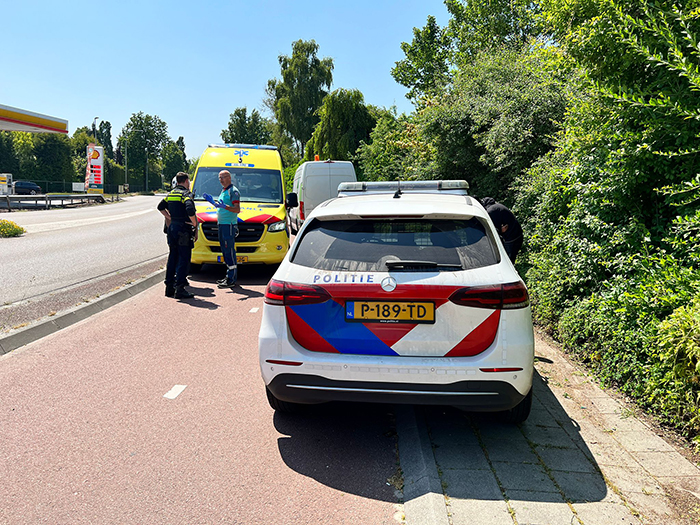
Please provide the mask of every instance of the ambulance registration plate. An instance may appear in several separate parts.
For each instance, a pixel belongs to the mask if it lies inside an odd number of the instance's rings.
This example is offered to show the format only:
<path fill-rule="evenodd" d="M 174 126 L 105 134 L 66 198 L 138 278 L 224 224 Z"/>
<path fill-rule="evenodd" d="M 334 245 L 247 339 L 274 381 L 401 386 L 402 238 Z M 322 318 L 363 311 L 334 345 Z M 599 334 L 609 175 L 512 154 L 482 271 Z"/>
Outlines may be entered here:
<path fill-rule="evenodd" d="M 346 321 L 390 323 L 426 323 L 430 324 L 435 322 L 435 305 L 431 302 L 399 302 L 377 301 L 346 301 Z"/>
<path fill-rule="evenodd" d="M 247 263 L 248 261 L 248 256 L 237 256 L 237 264 L 243 263 Z M 221 256 L 217 256 L 217 262 L 222 263 L 224 263 L 224 257 L 220 255 Z"/>

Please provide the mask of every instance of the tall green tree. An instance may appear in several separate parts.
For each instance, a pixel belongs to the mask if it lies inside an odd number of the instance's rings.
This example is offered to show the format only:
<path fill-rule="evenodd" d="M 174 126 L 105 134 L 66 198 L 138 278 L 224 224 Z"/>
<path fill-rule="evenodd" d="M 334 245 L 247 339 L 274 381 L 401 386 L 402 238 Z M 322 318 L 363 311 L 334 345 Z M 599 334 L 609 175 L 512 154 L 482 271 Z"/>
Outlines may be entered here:
<path fill-rule="evenodd" d="M 4 131 L 0 131 L 0 173 L 11 173 L 15 176 L 19 174 L 19 160 L 14 150 L 13 139 L 13 132 Z"/>
<path fill-rule="evenodd" d="M 188 163 L 186 155 L 186 150 L 184 138 L 185 137 L 179 136 L 177 140 L 175 142 L 178 147 L 181 150 L 186 166 Z"/>
<path fill-rule="evenodd" d="M 163 149 L 170 139 L 167 132 L 167 124 L 158 117 L 139 112 L 132 115 L 130 119 L 122 130 L 117 142 L 124 152 L 125 161 L 128 165 L 128 182 L 136 187 L 145 185 L 145 176 L 148 171 L 148 190 L 157 189 L 161 184 L 158 161 L 161 156 Z M 154 163 L 147 167 L 147 158 Z"/>
<path fill-rule="evenodd" d="M 292 56 L 280 55 L 278 59 L 280 65 L 282 78 L 268 80 L 267 94 L 274 112 L 274 116 L 281 127 L 294 141 L 299 155 L 303 154 L 306 143 L 311 137 L 313 130 L 319 119 L 316 113 L 332 83 L 333 59 L 329 58 L 318 59 L 317 54 L 319 47 L 314 40 L 307 41 L 299 40 L 292 43 Z"/>
<path fill-rule="evenodd" d="M 452 39 L 455 51 L 453 61 L 457 64 L 463 64 L 472 60 L 480 52 L 490 48 L 507 47 L 520 48 L 532 38 L 542 35 L 542 27 L 539 23 L 540 3 L 529 0 L 490 0 L 486 2 L 482 0 L 446 0 L 445 3 L 451 16 L 447 30 L 448 35 Z"/>
<path fill-rule="evenodd" d="M 19 164 L 19 169 L 12 180 L 27 179 L 36 179 L 37 174 L 36 171 L 37 164 L 34 149 L 33 134 L 26 132 L 12 132 L 13 144 L 13 148 Z"/>
<path fill-rule="evenodd" d="M 114 151 L 112 142 L 111 131 L 111 123 L 108 121 L 101 121 L 99 125 L 99 129 L 97 131 L 97 140 L 104 149 L 104 153 L 107 158 L 114 159 Z"/>
<path fill-rule="evenodd" d="M 162 157 L 162 171 L 166 182 L 170 182 L 172 179 L 178 172 L 187 170 L 187 166 L 184 154 L 177 143 L 171 141 L 163 148 Z"/>
<path fill-rule="evenodd" d="M 412 43 L 402 42 L 401 48 L 406 58 L 395 63 L 395 67 L 391 71 L 393 78 L 400 84 L 409 88 L 406 98 L 415 101 L 427 96 L 436 95 L 447 85 L 450 79 L 449 71 L 450 67 L 449 63 L 451 52 L 451 40 L 445 29 L 439 27 L 434 16 L 430 15 L 427 20 L 426 26 L 422 29 L 414 28 L 413 33 L 414 37 Z"/>
<path fill-rule="evenodd" d="M 270 123 L 260 115 L 260 113 L 254 108 L 248 117 L 247 107 L 238 107 L 232 113 L 226 129 L 222 130 L 221 135 L 222 140 L 227 143 L 252 144 L 268 144 L 271 138 Z"/>
<path fill-rule="evenodd" d="M 312 160 L 316 154 L 324 159 L 345 160 L 352 159 L 361 141 L 367 141 L 370 133 L 376 124 L 376 121 L 365 104 L 363 94 L 358 90 L 348 90 L 339 88 L 325 97 L 322 105 L 317 112 L 320 119 L 306 148 L 306 160 Z"/>
<path fill-rule="evenodd" d="M 73 181 L 73 170 L 71 156 L 71 141 L 67 136 L 51 133 L 42 133 L 34 135 L 34 154 L 36 158 L 36 168 L 37 170 L 35 178 L 39 180 L 69 182 Z"/>

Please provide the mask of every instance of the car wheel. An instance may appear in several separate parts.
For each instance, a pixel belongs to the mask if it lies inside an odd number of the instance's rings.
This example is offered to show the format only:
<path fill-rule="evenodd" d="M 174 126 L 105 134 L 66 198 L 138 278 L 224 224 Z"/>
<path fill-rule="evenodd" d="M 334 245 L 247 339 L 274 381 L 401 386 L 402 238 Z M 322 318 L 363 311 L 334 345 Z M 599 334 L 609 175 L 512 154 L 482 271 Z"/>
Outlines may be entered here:
<path fill-rule="evenodd" d="M 300 412 L 303 406 L 303 405 L 295 403 L 288 402 L 280 400 L 274 396 L 267 386 L 266 388 L 266 392 L 269 405 L 276 411 L 282 413 L 287 413 L 291 414 Z"/>
<path fill-rule="evenodd" d="M 33 188 L 30 192 L 31 195 L 35 195 L 37 194 L 36 190 L 33 190 Z"/>
<path fill-rule="evenodd" d="M 200 272 L 202 268 L 202 264 L 192 263 L 191 262 L 189 270 L 189 274 L 193 274 L 198 273 Z"/>
<path fill-rule="evenodd" d="M 514 424 L 523 423 L 528 417 L 530 413 L 532 402 L 532 387 L 530 392 L 524 397 L 518 405 L 507 411 L 503 412 L 503 418 L 505 422 Z"/>

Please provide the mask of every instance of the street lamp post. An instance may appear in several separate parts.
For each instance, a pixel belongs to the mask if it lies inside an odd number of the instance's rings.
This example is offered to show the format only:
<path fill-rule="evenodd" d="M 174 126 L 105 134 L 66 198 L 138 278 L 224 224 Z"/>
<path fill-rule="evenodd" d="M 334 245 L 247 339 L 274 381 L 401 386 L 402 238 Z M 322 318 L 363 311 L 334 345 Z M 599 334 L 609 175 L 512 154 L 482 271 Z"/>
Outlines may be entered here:
<path fill-rule="evenodd" d="M 148 190 L 148 149 L 147 144 L 145 148 L 146 157 L 146 161 L 145 180 L 145 190 L 143 191 L 147 192 Z"/>
<path fill-rule="evenodd" d="M 94 140 L 97 141 L 96 136 L 96 121 L 100 118 L 96 116 L 93 121 L 93 132 Z"/>

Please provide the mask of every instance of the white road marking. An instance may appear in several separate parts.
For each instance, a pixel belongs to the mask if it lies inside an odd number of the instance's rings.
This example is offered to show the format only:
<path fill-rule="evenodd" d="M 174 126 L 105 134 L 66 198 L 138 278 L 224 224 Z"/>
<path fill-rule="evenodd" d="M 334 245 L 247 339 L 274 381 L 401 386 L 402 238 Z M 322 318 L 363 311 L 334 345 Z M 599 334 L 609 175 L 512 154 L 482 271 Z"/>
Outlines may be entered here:
<path fill-rule="evenodd" d="M 257 307 L 253 308 L 248 312 L 251 313 L 255 313 L 259 311 L 259 308 Z"/>
<path fill-rule="evenodd" d="M 171 400 L 177 398 L 184 390 L 187 386 L 188 385 L 175 385 L 171 390 L 164 395 L 164 397 Z"/>
<path fill-rule="evenodd" d="M 69 228 L 115 221 L 124 220 L 148 213 L 152 213 L 154 210 L 147 209 L 140 211 L 125 214 L 106 216 L 108 217 L 99 217 L 48 223 L 42 223 L 24 226 L 25 229 L 30 233 L 39 233 L 43 232 Z"/>

